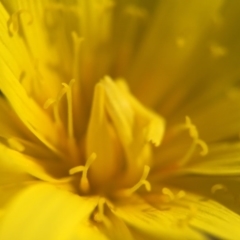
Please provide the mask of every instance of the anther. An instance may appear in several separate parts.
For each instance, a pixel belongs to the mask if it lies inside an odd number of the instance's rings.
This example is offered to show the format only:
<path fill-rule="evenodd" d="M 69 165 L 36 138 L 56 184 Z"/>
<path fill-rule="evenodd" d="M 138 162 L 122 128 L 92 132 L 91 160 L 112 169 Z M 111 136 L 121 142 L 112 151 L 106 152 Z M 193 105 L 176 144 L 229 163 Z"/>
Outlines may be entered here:
<path fill-rule="evenodd" d="M 86 193 L 87 192 L 89 191 L 90 187 L 89 182 L 87 177 L 87 173 L 91 164 L 95 161 L 97 157 L 96 153 L 92 153 L 88 159 L 87 160 L 85 166 L 77 166 L 69 170 L 69 174 L 72 175 L 77 173 L 82 172 L 82 175 L 80 181 L 80 186 L 79 186 L 82 191 Z"/>

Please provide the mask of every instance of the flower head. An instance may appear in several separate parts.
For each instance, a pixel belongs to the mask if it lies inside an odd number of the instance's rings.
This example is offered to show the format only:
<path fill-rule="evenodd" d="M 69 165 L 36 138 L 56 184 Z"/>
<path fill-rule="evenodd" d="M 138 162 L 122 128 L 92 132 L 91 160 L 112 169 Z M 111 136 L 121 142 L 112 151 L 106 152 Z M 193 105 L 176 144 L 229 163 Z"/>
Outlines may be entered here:
<path fill-rule="evenodd" d="M 239 195 L 240 153 L 239 133 L 240 123 L 238 52 L 239 44 L 235 21 L 239 18 L 239 5 L 237 1 L 203 0 L 181 1 L 177 0 L 147 1 L 94 0 L 62 1 L 49 0 L 41 1 L 4 1 L 0 2 L 0 90 L 0 189 L 2 198 L 0 202 L 0 239 L 183 239 L 208 239 L 212 237 L 234 239 L 240 237 Z"/>

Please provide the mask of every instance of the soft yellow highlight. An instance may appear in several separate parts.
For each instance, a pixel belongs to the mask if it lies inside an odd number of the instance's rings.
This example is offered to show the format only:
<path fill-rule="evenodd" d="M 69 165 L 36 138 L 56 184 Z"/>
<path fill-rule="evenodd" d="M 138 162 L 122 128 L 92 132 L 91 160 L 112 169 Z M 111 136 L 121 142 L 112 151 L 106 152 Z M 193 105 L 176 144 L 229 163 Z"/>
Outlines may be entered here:
<path fill-rule="evenodd" d="M 235 22 L 239 22 L 237 0 L 225 2 L 221 0 L 163 0 L 159 1 L 77 0 L 71 1 L 35 0 L 1 0 L 0 5 L 0 213 L 0 239 L 47 240 L 86 239 L 106 240 L 163 239 L 194 239 L 198 240 L 240 238 L 240 219 L 235 195 L 239 190 L 240 163 L 239 124 L 239 53 L 237 34 L 233 34 Z"/>

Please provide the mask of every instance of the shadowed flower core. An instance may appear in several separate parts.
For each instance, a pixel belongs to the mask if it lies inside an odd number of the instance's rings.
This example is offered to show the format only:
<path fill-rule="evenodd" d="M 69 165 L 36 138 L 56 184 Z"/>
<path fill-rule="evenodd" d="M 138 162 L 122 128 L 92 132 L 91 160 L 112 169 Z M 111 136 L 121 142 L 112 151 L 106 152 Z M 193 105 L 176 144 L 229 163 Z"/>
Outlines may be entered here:
<path fill-rule="evenodd" d="M 2 198 L 0 202 L 0 239 L 44 239 L 48 240 L 85 239 L 151 239 L 236 239 L 240 237 L 239 197 L 240 153 L 239 133 L 240 129 L 239 58 L 239 27 L 235 24 L 239 19 L 240 4 L 236 1 L 204 0 L 181 0 L 127 1 L 123 0 L 29 1 L 4 1 L 0 2 L 0 190 Z"/>

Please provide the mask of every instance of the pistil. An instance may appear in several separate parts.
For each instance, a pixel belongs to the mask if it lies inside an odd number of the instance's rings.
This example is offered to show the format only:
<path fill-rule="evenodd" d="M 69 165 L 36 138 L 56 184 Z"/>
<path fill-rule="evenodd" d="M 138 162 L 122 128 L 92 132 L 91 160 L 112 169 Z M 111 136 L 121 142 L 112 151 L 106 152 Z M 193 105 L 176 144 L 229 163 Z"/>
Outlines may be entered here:
<path fill-rule="evenodd" d="M 82 172 L 82 175 L 80 180 L 80 184 L 79 186 L 81 190 L 85 193 L 89 192 L 90 188 L 89 179 L 88 181 L 87 175 L 89 168 L 94 161 L 95 161 L 97 157 L 96 153 L 92 153 L 88 159 L 87 160 L 85 166 L 77 166 L 69 170 L 69 174 L 72 175 L 73 175 L 77 173 Z"/>

